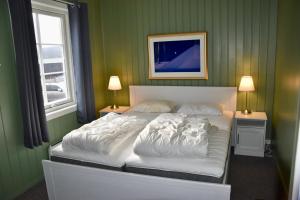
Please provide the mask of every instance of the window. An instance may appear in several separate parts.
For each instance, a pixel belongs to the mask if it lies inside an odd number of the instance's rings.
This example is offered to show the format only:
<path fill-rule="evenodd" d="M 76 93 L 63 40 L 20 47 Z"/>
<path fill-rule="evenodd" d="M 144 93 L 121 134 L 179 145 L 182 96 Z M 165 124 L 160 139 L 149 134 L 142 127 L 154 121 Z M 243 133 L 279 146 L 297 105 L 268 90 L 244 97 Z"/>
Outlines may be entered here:
<path fill-rule="evenodd" d="M 33 16 L 37 49 L 38 53 L 42 87 L 43 91 L 44 104 L 47 117 L 48 120 L 55 118 L 76 110 L 76 102 L 74 88 L 74 82 L 73 67 L 71 49 L 68 15 L 68 10 L 66 5 L 47 1 L 46 5 L 42 0 L 32 1 L 33 12 Z"/>

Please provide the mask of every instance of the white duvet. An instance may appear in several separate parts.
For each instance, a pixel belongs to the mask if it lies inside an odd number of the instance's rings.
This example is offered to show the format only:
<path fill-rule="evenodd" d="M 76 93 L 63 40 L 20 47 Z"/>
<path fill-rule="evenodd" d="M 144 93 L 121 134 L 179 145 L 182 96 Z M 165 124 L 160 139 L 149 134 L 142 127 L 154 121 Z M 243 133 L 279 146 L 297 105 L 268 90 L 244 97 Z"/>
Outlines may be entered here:
<path fill-rule="evenodd" d="M 124 140 L 132 135 L 137 134 L 146 126 L 147 122 L 146 120 L 140 119 L 134 116 L 124 116 L 114 113 L 110 113 L 105 116 L 88 124 L 85 125 L 78 129 L 74 130 L 65 136 L 64 137 L 62 143 L 62 148 L 65 150 L 72 150 L 77 149 L 87 151 L 96 152 L 102 154 L 109 154 L 121 145 Z"/>
<path fill-rule="evenodd" d="M 228 150 L 228 146 L 230 137 L 230 133 L 229 131 L 217 129 L 213 126 L 211 131 L 209 132 L 208 137 L 209 142 L 208 149 L 207 157 L 201 158 L 177 157 L 168 158 L 160 157 L 153 157 L 137 155 L 136 153 L 132 153 L 126 160 L 126 166 L 140 168 L 149 169 L 153 169 L 167 171 L 181 172 L 202 175 L 211 176 L 219 178 L 223 176 L 227 158 Z"/>
<path fill-rule="evenodd" d="M 142 132 L 138 136 L 134 144 L 134 152 L 139 155 L 145 156 L 168 157 L 207 157 L 208 138 L 207 134 L 211 127 L 209 122 L 207 118 L 202 117 L 194 115 L 190 116 L 183 114 L 165 113 L 160 115 L 146 126 Z"/>

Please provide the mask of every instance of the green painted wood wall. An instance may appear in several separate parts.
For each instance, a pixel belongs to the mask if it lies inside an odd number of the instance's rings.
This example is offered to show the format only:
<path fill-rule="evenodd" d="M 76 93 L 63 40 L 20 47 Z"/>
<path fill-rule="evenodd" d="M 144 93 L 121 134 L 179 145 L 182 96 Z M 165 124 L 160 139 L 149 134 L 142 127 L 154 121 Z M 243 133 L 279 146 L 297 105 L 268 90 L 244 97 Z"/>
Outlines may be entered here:
<path fill-rule="evenodd" d="M 6 1 L 2 0 L 0 2 L 0 64 L 2 64 L 0 67 L 0 199 L 3 200 L 12 199 L 41 180 L 43 178 L 41 160 L 43 159 L 47 159 L 48 155 L 47 149 L 49 144 L 47 144 L 33 150 L 28 149 L 23 147 L 23 137 L 20 105 L 17 85 L 16 68 L 15 63 L 12 37 L 10 27 L 10 21 Z M 78 126 L 75 113 L 71 113 L 63 117 L 53 120 L 48 123 L 50 134 L 51 143 L 55 143 L 61 139 L 66 133 Z"/>
<path fill-rule="evenodd" d="M 104 55 L 102 35 L 103 34 L 102 29 L 101 21 L 100 19 L 101 15 L 100 10 L 100 1 L 96 0 L 86 0 L 89 6 L 89 26 L 90 30 L 91 52 L 92 56 L 93 74 L 93 83 L 95 99 L 95 103 L 96 111 L 98 111 L 104 107 L 108 104 L 108 100 L 106 97 L 107 93 L 106 92 L 107 85 L 106 84 L 106 77 L 105 73 L 106 73 L 104 66 Z M 98 116 L 100 114 L 97 112 Z"/>
<path fill-rule="evenodd" d="M 256 91 L 249 95 L 249 101 L 252 109 L 258 111 L 266 111 L 270 120 L 272 116 L 274 82 L 276 37 L 277 0 L 271 0 L 144 0 L 90 0 L 90 19 L 93 59 L 98 61 L 93 62 L 94 72 L 94 77 L 99 83 L 95 84 L 95 92 L 96 96 L 108 94 L 104 101 L 108 105 L 112 100 L 111 93 L 106 90 L 109 76 L 115 74 L 120 76 L 124 89 L 118 92 L 118 104 L 129 104 L 128 85 L 134 84 L 139 85 L 180 85 L 203 86 L 237 86 L 242 75 L 253 74 Z M 148 61 L 147 34 L 189 32 L 196 32 L 199 31 L 208 31 L 208 80 L 148 80 Z M 246 101 L 245 93 L 238 93 L 238 109 L 242 109 Z M 270 137 L 271 119 L 268 127 L 268 137 Z M 97 109 L 101 107 L 98 102 Z"/>
<path fill-rule="evenodd" d="M 274 143 L 276 148 L 279 165 L 286 189 L 288 189 L 290 181 L 291 170 L 295 160 L 295 151 L 299 125 L 299 99 L 300 77 L 300 37 L 299 39 L 300 31 L 300 11 L 299 13 L 300 5 L 300 0 L 278 0 L 278 29 L 277 44 L 276 67 L 276 77 L 274 105 Z"/>

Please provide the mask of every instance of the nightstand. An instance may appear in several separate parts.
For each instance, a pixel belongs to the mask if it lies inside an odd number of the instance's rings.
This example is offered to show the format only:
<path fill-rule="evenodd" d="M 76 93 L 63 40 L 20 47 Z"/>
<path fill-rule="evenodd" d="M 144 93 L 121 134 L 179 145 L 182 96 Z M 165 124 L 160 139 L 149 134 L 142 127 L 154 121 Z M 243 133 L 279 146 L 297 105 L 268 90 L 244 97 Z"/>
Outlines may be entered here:
<path fill-rule="evenodd" d="M 121 114 L 127 111 L 127 109 L 128 111 L 130 107 L 128 106 L 119 106 L 119 108 L 117 109 L 111 109 L 110 106 L 108 106 L 104 108 L 99 111 L 100 117 L 102 117 L 111 112 L 115 112 L 116 113 Z"/>
<path fill-rule="evenodd" d="M 243 114 L 239 111 L 237 111 L 235 115 L 235 140 L 236 142 L 235 147 L 235 151 L 234 149 L 235 154 L 243 155 L 254 156 L 264 157 L 265 145 L 266 126 L 267 122 L 267 117 L 265 112 L 252 112 L 251 114 L 245 115 Z"/>

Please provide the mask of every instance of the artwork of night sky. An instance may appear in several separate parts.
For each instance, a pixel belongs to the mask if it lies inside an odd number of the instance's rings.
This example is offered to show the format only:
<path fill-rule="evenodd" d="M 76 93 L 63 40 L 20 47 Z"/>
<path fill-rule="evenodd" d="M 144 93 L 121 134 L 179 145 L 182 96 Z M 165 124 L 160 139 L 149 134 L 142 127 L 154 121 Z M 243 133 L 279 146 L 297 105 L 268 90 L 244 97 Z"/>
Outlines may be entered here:
<path fill-rule="evenodd" d="M 200 40 L 181 40 L 179 41 L 168 41 L 154 42 L 154 54 L 155 68 L 155 72 L 165 73 L 172 72 L 201 72 L 200 57 Z"/>
<path fill-rule="evenodd" d="M 148 38 L 149 67 L 149 79 L 208 79 L 207 60 L 206 62 L 207 56 L 206 42 L 207 32 L 198 32 L 194 33 L 177 33 L 171 34 L 149 35 Z"/>

